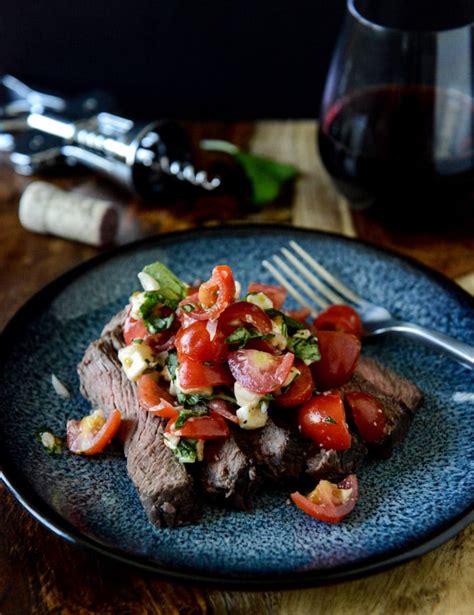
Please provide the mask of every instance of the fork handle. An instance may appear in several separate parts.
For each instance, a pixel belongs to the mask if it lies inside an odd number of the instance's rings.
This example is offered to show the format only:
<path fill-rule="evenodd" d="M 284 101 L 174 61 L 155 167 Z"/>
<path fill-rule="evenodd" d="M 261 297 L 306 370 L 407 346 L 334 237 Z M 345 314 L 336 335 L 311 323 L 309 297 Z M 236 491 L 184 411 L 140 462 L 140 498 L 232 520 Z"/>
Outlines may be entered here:
<path fill-rule="evenodd" d="M 417 340 L 422 342 L 428 346 L 449 356 L 468 368 L 474 371 L 474 347 L 459 341 L 445 334 L 433 331 L 416 324 L 407 322 L 392 320 L 388 327 L 372 332 L 375 333 L 381 333 L 396 332 Z"/>

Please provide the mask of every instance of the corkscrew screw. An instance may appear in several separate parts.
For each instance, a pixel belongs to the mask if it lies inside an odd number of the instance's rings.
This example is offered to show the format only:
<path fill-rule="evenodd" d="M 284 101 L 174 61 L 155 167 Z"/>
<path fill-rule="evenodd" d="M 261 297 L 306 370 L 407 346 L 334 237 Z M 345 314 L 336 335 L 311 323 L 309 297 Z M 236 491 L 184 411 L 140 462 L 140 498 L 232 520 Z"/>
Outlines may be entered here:
<path fill-rule="evenodd" d="M 219 177 L 209 178 L 205 170 L 195 170 L 192 159 L 190 143 L 186 131 L 177 123 L 165 120 L 138 122 L 112 113 L 113 99 L 106 93 L 97 91 L 77 98 L 67 99 L 55 95 L 34 90 L 11 75 L 4 75 L 0 80 L 0 151 L 6 152 L 13 167 L 19 174 L 28 175 L 41 173 L 62 164 L 71 165 L 82 164 L 121 184 L 133 192 L 148 196 L 170 189 L 178 183 L 191 185 L 211 192 L 222 184 Z"/>

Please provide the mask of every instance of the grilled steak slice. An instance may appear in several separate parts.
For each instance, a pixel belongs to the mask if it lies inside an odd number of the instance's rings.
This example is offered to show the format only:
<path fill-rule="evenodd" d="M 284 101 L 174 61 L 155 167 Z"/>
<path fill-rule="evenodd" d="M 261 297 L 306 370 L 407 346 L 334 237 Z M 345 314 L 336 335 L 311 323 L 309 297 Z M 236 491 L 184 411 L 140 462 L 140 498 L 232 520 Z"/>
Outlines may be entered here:
<path fill-rule="evenodd" d="M 113 319 L 105 329 L 101 338 L 90 344 L 78 368 L 82 394 L 96 407 L 102 408 L 106 413 L 117 407 L 122 411 L 124 418 L 123 426 L 124 450 L 127 460 L 127 469 L 130 477 L 134 484 L 147 515 L 154 524 L 161 526 L 176 526 L 198 519 L 200 512 L 199 499 L 196 494 L 192 478 L 170 449 L 165 446 L 163 439 L 163 425 L 161 420 L 140 408 L 137 400 L 136 385 L 126 378 L 117 356 L 117 351 L 123 343 L 122 330 L 124 311 Z"/>
<path fill-rule="evenodd" d="M 206 442 L 203 461 L 196 470 L 201 487 L 207 495 L 221 503 L 226 503 L 237 509 L 245 510 L 251 508 L 251 497 L 259 483 L 256 468 L 252 459 L 242 450 L 232 432 L 227 439 Z"/>
<path fill-rule="evenodd" d="M 360 362 L 352 378 L 341 390 L 345 393 L 354 391 L 368 393 L 379 399 L 385 420 L 385 437 L 379 442 L 368 445 L 369 451 L 377 457 L 384 458 L 390 457 L 394 447 L 401 442 L 407 433 L 415 412 L 421 403 L 423 397 L 421 392 L 415 385 L 386 367 L 382 366 L 374 360 L 363 357 Z"/>
<path fill-rule="evenodd" d="M 252 431 L 241 430 L 237 435 L 239 443 L 254 460 L 263 477 L 272 481 L 293 480 L 298 478 L 303 471 L 306 449 L 302 439 L 296 429 L 281 422 L 277 423 L 270 417 L 263 428 Z"/>
<path fill-rule="evenodd" d="M 403 403 L 413 414 L 423 402 L 423 394 L 419 388 L 414 384 L 405 378 L 397 374 L 390 369 L 380 364 L 375 360 L 369 357 L 361 357 L 355 371 L 356 375 L 361 377 L 368 381 L 381 393 L 393 398 L 398 402 Z"/>
<path fill-rule="evenodd" d="M 315 481 L 324 479 L 337 482 L 348 475 L 357 472 L 365 458 L 367 454 L 367 448 L 360 438 L 356 434 L 351 433 L 352 442 L 350 449 L 341 451 L 330 449 L 319 448 L 316 444 L 309 445 L 306 461 L 305 475 L 309 478 Z"/>

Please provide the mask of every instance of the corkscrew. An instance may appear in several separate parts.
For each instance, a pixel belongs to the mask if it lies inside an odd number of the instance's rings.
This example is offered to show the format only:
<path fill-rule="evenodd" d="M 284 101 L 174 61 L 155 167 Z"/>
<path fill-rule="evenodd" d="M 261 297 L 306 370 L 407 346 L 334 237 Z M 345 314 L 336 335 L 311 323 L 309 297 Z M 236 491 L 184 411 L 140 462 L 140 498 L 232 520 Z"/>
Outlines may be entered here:
<path fill-rule="evenodd" d="M 0 151 L 6 152 L 13 167 L 19 174 L 28 175 L 40 173 L 63 164 L 71 166 L 81 164 L 121 184 L 133 192 L 146 196 L 156 194 L 175 187 L 177 183 L 191 185 L 206 191 L 213 191 L 221 185 L 220 177 L 209 178 L 205 170 L 196 170 L 193 163 L 190 144 L 186 131 L 177 123 L 166 120 L 139 122 L 113 114 L 114 101 L 110 95 L 98 91 L 76 98 L 66 99 L 59 96 L 34 90 L 11 75 L 4 75 L 0 80 Z"/>

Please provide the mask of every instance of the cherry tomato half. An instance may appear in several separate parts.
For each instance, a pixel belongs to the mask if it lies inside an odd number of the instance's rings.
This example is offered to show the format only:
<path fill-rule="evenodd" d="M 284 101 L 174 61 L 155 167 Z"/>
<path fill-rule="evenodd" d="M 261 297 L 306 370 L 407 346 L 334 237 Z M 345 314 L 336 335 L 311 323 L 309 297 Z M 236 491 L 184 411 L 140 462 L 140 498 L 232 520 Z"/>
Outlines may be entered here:
<path fill-rule="evenodd" d="M 306 437 L 312 440 L 325 449 L 346 450 L 350 448 L 351 444 L 351 437 L 346 420 L 345 412 L 342 398 L 340 392 L 330 392 L 314 396 L 301 407 L 298 414 L 298 421 L 301 433 Z"/>
<path fill-rule="evenodd" d="M 213 320 L 217 318 L 233 300 L 235 295 L 235 284 L 231 268 L 225 265 L 219 265 L 214 268 L 210 279 L 199 286 L 198 297 L 199 304 L 194 311 L 189 312 L 189 316 L 195 320 Z M 189 303 L 190 298 L 185 299 Z"/>
<path fill-rule="evenodd" d="M 175 334 L 179 324 L 175 320 L 169 328 L 155 334 L 149 332 L 144 323 L 143 319 L 137 319 L 133 318 L 129 315 L 124 323 L 123 334 L 124 340 L 127 345 L 133 343 L 133 340 L 140 339 L 144 341 L 157 354 L 169 349 L 173 346 L 175 339 Z M 173 313 L 171 309 L 165 306 L 160 306 L 159 311 L 159 316 L 166 317 Z"/>
<path fill-rule="evenodd" d="M 273 302 L 273 307 L 277 309 L 281 308 L 285 301 L 286 297 L 286 289 L 280 286 L 264 284 L 257 283 L 255 282 L 251 282 L 248 287 L 248 293 L 263 293 Z"/>
<path fill-rule="evenodd" d="M 359 338 L 362 336 L 363 329 L 361 319 L 359 315 L 355 309 L 348 305 L 331 305 L 317 316 L 313 324 L 317 330 L 328 330 L 341 331 L 352 334 Z"/>
<path fill-rule="evenodd" d="M 178 429 L 174 429 L 175 419 L 170 420 L 165 428 L 165 432 L 186 438 L 205 440 L 224 437 L 229 437 L 229 428 L 223 417 L 216 413 L 212 412 L 209 416 L 195 417 L 190 418 Z"/>
<path fill-rule="evenodd" d="M 237 327 L 241 326 L 250 325 L 256 328 L 260 332 L 266 334 L 271 333 L 272 329 L 272 322 L 270 318 L 261 308 L 254 304 L 244 301 L 240 301 L 228 306 L 219 318 L 219 327 L 223 332 L 226 337 L 232 333 Z"/>
<path fill-rule="evenodd" d="M 310 369 L 304 362 L 299 359 L 295 362 L 295 366 L 300 372 L 300 374 L 293 382 L 285 392 L 275 397 L 275 402 L 279 407 L 288 408 L 299 406 L 311 397 L 314 387 L 314 383 Z"/>
<path fill-rule="evenodd" d="M 229 366 L 232 374 L 236 381 L 250 391 L 261 394 L 269 393 L 282 386 L 288 376 L 294 361 L 294 356 L 291 352 L 278 356 L 256 350 L 248 349 L 242 349 L 230 353 L 228 359 Z"/>
<path fill-rule="evenodd" d="M 144 374 L 139 378 L 137 386 L 137 393 L 139 402 L 141 407 L 150 412 L 164 418 L 174 418 L 178 413 L 173 405 L 174 399 L 170 393 L 158 383 L 154 377 L 148 374 Z"/>
<path fill-rule="evenodd" d="M 185 356 L 178 354 L 179 368 L 178 366 L 179 382 L 182 388 L 189 391 L 202 389 L 207 387 L 211 387 L 225 385 L 232 385 L 234 380 L 226 364 L 204 365 L 203 363 L 191 360 Z"/>
<path fill-rule="evenodd" d="M 202 362 L 207 361 L 225 361 L 228 350 L 225 341 L 225 336 L 219 328 L 216 331 L 212 341 L 205 321 L 195 321 L 186 328 L 181 328 L 177 333 L 175 345 L 179 353 L 193 360 Z"/>
<path fill-rule="evenodd" d="M 67 445 L 70 451 L 77 454 L 94 455 L 103 451 L 117 433 L 120 426 L 122 417 L 121 412 L 117 409 L 113 409 L 106 420 L 101 411 L 96 411 L 80 420 L 69 420 L 67 423 Z"/>
<path fill-rule="evenodd" d="M 332 523 L 338 523 L 343 519 L 353 510 L 358 499 L 358 483 L 356 475 L 350 475 L 338 484 L 335 484 L 325 480 L 321 480 L 313 491 L 305 497 L 298 492 L 294 492 L 290 496 L 292 500 L 302 511 L 315 518 L 322 521 Z"/>
<path fill-rule="evenodd" d="M 350 408 L 352 416 L 358 432 L 363 440 L 367 442 L 376 442 L 382 440 L 385 434 L 385 416 L 380 403 L 376 398 L 366 392 L 353 392 L 345 393 L 345 399 Z"/>
<path fill-rule="evenodd" d="M 209 401 L 208 405 L 211 410 L 220 415 L 224 418 L 236 424 L 239 424 L 239 421 L 236 415 L 235 410 L 231 403 L 223 399 L 216 398 Z"/>
<path fill-rule="evenodd" d="M 290 310 L 286 312 L 290 317 L 306 325 L 306 321 L 309 317 L 311 313 L 310 309 L 305 307 L 304 307 L 299 308 L 294 310 Z"/>
<path fill-rule="evenodd" d="M 326 390 L 339 387 L 346 383 L 351 377 L 355 369 L 360 354 L 361 344 L 359 339 L 355 336 L 348 333 L 336 331 L 318 331 L 316 335 L 321 356 L 320 360 L 312 364 L 310 368 L 314 379 L 315 385 L 318 390 Z"/>

